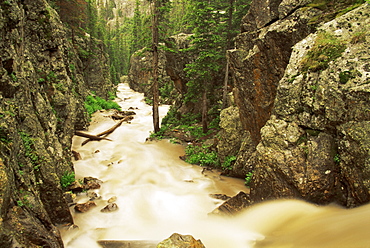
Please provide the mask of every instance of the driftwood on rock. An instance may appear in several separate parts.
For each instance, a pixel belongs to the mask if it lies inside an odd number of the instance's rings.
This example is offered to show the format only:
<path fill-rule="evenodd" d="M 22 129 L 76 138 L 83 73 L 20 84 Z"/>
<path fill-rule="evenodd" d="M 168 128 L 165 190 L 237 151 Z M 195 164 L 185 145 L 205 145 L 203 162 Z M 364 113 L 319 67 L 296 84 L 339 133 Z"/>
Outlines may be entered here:
<path fill-rule="evenodd" d="M 116 129 L 125 121 L 127 121 L 131 119 L 133 117 L 129 116 L 127 116 L 125 117 L 119 121 L 113 126 L 107 130 L 104 131 L 94 136 L 101 138 L 102 139 L 107 139 L 102 137 L 102 136 L 106 136 L 111 133 Z M 92 140 L 95 140 L 91 138 L 90 138 L 88 139 L 83 142 L 82 142 L 81 146 L 85 145 L 86 144 Z"/>

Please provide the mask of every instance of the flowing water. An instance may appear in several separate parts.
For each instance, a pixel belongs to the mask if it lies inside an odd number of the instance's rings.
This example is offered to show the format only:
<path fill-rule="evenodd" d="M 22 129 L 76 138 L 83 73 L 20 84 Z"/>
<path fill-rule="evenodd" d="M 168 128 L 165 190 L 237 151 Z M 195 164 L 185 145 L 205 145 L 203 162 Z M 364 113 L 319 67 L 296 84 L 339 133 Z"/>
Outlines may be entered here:
<path fill-rule="evenodd" d="M 203 173 L 200 167 L 187 164 L 179 158 L 184 152 L 184 147 L 166 141 L 154 142 L 145 142 L 152 129 L 151 107 L 143 103 L 143 95 L 133 91 L 125 83 L 118 87 L 117 101 L 124 111 L 131 107 L 137 113 L 131 123 L 124 123 L 109 136 L 112 141 L 91 142 L 81 147 L 81 143 L 86 139 L 76 136 L 73 141 L 73 149 L 81 154 L 82 159 L 74 162 L 76 178 L 94 177 L 103 181 L 101 188 L 95 191 L 102 198 L 95 201 L 97 206 L 85 213 L 76 213 L 71 209 L 75 223 L 79 228 L 68 230 L 61 228 L 64 243 L 66 248 L 101 248 L 97 240 L 149 240 L 160 241 L 167 238 L 173 233 L 190 234 L 196 239 L 200 239 L 207 248 L 242 248 L 253 247 L 256 240 L 265 240 L 257 247 L 370 247 L 370 206 L 364 206 L 350 211 L 333 206 L 319 207 L 300 201 L 292 200 L 284 200 L 265 203 L 253 207 L 241 214 L 232 218 L 218 217 L 207 215 L 223 202 L 210 197 L 209 194 L 221 193 L 231 196 L 242 190 L 247 191 L 242 180 L 227 178 L 211 172 Z M 100 133 L 116 123 L 103 112 L 94 116 L 88 131 L 92 133 Z M 105 213 L 100 211 L 111 197 L 116 197 L 117 211 Z M 85 203 L 89 198 L 83 193 L 76 198 L 79 203 Z M 161 106 L 159 111 L 162 118 L 166 113 L 169 106 Z"/>

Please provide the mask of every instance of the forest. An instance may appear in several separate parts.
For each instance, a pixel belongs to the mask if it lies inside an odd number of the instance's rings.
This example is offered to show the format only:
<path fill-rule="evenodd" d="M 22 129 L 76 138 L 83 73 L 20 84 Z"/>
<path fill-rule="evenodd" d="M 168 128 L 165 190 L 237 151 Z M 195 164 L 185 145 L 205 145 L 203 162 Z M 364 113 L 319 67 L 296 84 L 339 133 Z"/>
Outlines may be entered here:
<path fill-rule="evenodd" d="M 226 57 L 226 51 L 233 48 L 236 35 L 240 33 L 240 27 L 241 19 L 248 11 L 251 1 L 234 0 L 226 1 L 189 1 L 185 0 L 173 1 L 124 1 L 128 9 L 123 9 L 113 0 L 104 1 L 94 0 L 84 1 L 80 0 L 66 1 L 59 0 L 50 2 L 58 11 L 63 21 L 69 25 L 72 36 L 89 34 L 92 39 L 102 40 L 110 59 L 110 73 L 111 79 L 115 84 L 119 84 L 121 76 L 129 74 L 131 56 L 135 53 L 143 53 L 157 49 L 164 52 L 180 53 L 191 59 L 183 68 L 186 79 L 186 89 L 180 93 L 175 91 L 173 82 L 159 82 L 159 88 L 152 92 L 158 92 L 158 96 L 154 98 L 153 93 L 148 95 L 147 102 L 151 104 L 158 104 L 166 99 L 174 104 L 164 121 L 160 130 L 158 120 L 154 122 L 154 131 L 151 138 L 171 138 L 171 130 L 181 129 L 185 132 L 190 132 L 193 140 L 198 141 L 204 137 L 214 136 L 219 129 L 219 117 L 221 109 L 226 107 L 226 95 L 231 91 L 228 64 Z M 221 165 L 215 151 L 206 146 L 188 146 L 187 151 L 187 161 L 197 164 L 214 166 L 227 169 L 234 160 L 236 156 L 229 156 Z M 189 47 L 177 51 L 172 48 L 170 37 L 182 33 L 189 34 Z M 184 113 L 178 113 L 177 105 L 199 105 L 203 106 Z M 158 77 L 153 74 L 147 87 L 151 89 L 157 83 Z M 79 52 L 82 56 L 88 56 L 94 51 L 86 51 L 80 48 Z M 147 70 L 156 70 L 154 60 L 153 67 Z M 181 99 L 174 100 L 181 94 Z M 250 172 L 247 181 L 251 178 Z"/>

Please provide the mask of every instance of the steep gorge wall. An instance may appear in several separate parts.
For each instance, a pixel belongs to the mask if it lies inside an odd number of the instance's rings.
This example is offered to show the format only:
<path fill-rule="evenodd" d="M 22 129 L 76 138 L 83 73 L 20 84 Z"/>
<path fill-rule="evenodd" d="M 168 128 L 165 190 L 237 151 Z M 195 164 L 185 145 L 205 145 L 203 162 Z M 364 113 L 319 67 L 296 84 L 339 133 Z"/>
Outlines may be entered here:
<path fill-rule="evenodd" d="M 106 66 L 107 57 L 98 47 L 94 48 L 94 56 L 99 62 L 93 61 L 93 57 L 87 58 L 77 57 L 83 46 L 82 42 L 89 43 L 89 39 L 72 42 L 65 27 L 61 22 L 58 15 L 45 0 L 9 0 L 0 2 L 0 152 L 0 247 L 63 247 L 56 224 L 73 223 L 73 221 L 60 184 L 60 180 L 64 173 L 73 171 L 71 160 L 71 141 L 75 129 L 83 129 L 87 124 L 87 116 L 84 109 L 84 100 L 90 90 L 100 89 L 99 94 L 103 96 L 107 94 L 106 90 L 110 89 L 109 75 L 102 75 L 101 71 L 107 71 Z M 86 60 L 95 64 L 94 70 L 90 70 Z"/>
<path fill-rule="evenodd" d="M 273 114 L 261 131 L 261 141 L 257 147 L 257 160 L 254 179 L 251 188 L 253 200 L 259 201 L 271 198 L 290 197 L 303 198 L 310 201 L 323 204 L 333 202 L 349 207 L 357 206 L 369 202 L 370 176 L 369 172 L 370 144 L 369 108 L 370 104 L 369 88 L 370 84 L 370 41 L 369 37 L 370 7 L 367 3 L 360 7 L 319 27 L 319 31 L 309 36 L 294 46 L 293 53 L 283 78 L 279 83 Z"/>
<path fill-rule="evenodd" d="M 334 27 L 324 29 L 343 43 L 347 49 L 340 59 L 341 67 L 331 67 L 325 71 L 321 67 L 313 73 L 309 72 L 301 66 L 309 50 L 314 47 L 315 40 L 304 40 L 299 47 L 292 48 L 295 44 L 316 31 L 316 27 L 333 18 L 342 10 L 355 5 L 350 1 L 321 1 L 325 4 L 318 8 L 318 2 L 306 1 L 253 1 L 250 11 L 244 18 L 242 32 L 236 39 L 236 48 L 228 53 L 233 74 L 235 103 L 239 109 L 239 116 L 243 129 L 242 140 L 237 143 L 241 146 L 236 163 L 229 174 L 243 178 L 246 172 L 254 171 L 251 188 L 251 198 L 255 201 L 285 197 L 303 198 L 318 203 L 336 202 L 346 206 L 356 206 L 369 201 L 367 177 L 368 144 L 366 126 L 368 110 L 364 107 L 368 97 L 366 91 L 358 88 L 362 84 L 366 85 L 368 81 L 366 65 L 368 50 L 368 40 L 360 35 L 367 37 L 366 27 L 368 6 L 366 3 L 361 9 L 352 11 L 352 16 L 348 15 L 338 18 L 339 25 L 331 23 L 325 25 Z M 352 89 L 342 86 L 343 78 L 354 80 L 358 84 Z M 350 39 L 361 39 L 355 35 L 362 37 L 358 49 L 363 52 L 356 52 L 349 48 L 357 45 L 350 43 Z M 355 126 L 350 135 L 344 129 Z M 330 60 L 326 54 L 318 60 Z M 301 57 L 292 59 L 298 52 Z M 354 60 L 363 62 L 355 65 Z M 354 113 L 363 113 L 361 117 Z M 296 77 L 301 80 L 297 84 Z M 359 133 L 363 134 L 360 141 Z"/>

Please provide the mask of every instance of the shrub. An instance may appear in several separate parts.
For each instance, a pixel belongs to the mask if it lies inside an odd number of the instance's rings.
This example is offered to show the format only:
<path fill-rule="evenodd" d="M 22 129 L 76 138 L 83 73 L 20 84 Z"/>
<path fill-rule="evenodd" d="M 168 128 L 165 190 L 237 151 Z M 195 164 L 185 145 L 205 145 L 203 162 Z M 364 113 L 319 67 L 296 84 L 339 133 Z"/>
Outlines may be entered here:
<path fill-rule="evenodd" d="M 88 96 L 87 97 L 85 103 L 85 107 L 90 117 L 94 112 L 95 112 L 102 109 L 116 109 L 120 111 L 121 111 L 119 104 L 111 100 L 105 100 L 97 96 L 90 95 Z"/>
<path fill-rule="evenodd" d="M 235 160 L 236 160 L 236 156 L 227 156 L 221 166 L 224 170 L 232 170 L 232 166 Z"/>
<path fill-rule="evenodd" d="M 185 161 L 192 164 L 197 164 L 201 166 L 219 166 L 219 162 L 216 151 L 211 151 L 209 146 L 204 145 L 202 146 L 188 145 L 185 150 L 186 157 Z"/>
<path fill-rule="evenodd" d="M 72 184 L 75 180 L 75 173 L 73 172 L 65 172 L 63 176 L 61 178 L 60 182 L 63 189 L 65 189 Z"/>
<path fill-rule="evenodd" d="M 253 172 L 249 172 L 246 174 L 245 181 L 245 185 L 248 186 L 249 186 L 253 175 Z"/>

